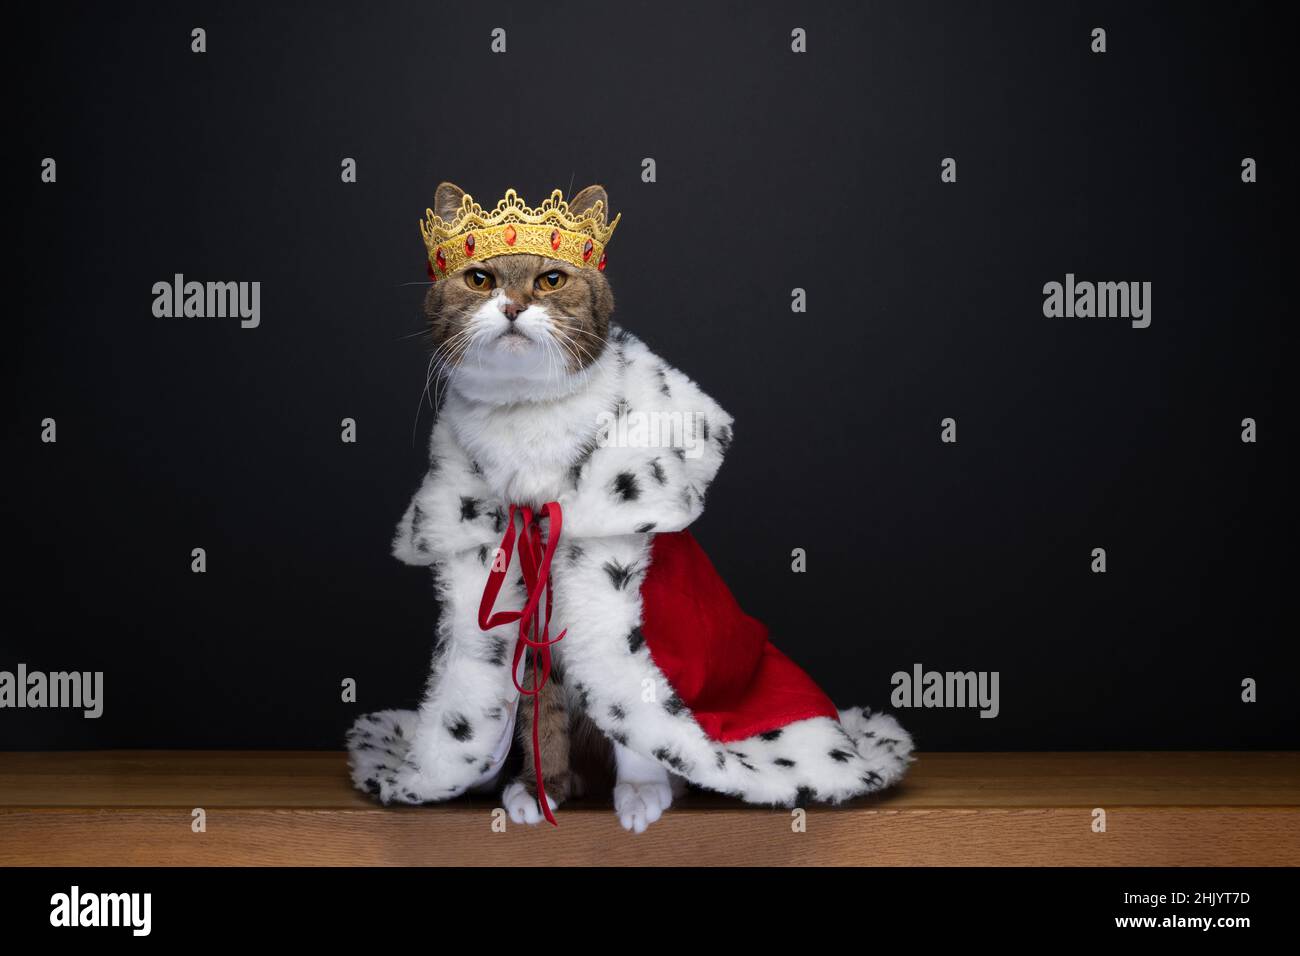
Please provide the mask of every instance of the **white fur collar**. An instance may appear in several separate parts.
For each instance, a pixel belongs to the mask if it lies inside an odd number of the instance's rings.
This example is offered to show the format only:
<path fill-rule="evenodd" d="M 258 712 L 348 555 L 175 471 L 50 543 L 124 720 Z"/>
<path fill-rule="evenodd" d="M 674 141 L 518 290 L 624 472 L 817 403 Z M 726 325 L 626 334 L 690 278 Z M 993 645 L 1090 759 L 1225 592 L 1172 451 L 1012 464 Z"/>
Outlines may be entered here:
<path fill-rule="evenodd" d="M 719 468 L 732 436 L 732 418 L 690 379 L 658 357 L 634 336 L 615 328 L 608 347 L 581 386 L 569 394 L 546 401 L 497 404 L 473 400 L 454 390 L 448 395 L 433 431 L 430 447 L 430 470 L 398 527 L 393 553 L 407 563 L 427 564 L 444 555 L 498 543 L 509 503 L 535 506 L 557 499 L 564 510 L 564 538 L 682 530 L 702 512 L 706 489 Z"/>

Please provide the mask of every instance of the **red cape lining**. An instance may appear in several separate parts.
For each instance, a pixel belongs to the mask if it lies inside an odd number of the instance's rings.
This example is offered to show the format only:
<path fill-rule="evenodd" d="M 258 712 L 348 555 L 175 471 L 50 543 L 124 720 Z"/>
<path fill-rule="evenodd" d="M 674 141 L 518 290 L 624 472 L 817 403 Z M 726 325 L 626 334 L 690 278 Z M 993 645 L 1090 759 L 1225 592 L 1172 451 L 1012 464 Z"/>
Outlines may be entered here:
<path fill-rule="evenodd" d="M 725 744 L 821 715 L 839 720 L 834 704 L 813 680 L 769 641 L 767 626 L 744 613 L 705 553 L 689 531 L 656 534 L 652 546 L 652 563 L 640 590 L 643 602 L 643 632 L 653 660 L 709 737 Z"/>

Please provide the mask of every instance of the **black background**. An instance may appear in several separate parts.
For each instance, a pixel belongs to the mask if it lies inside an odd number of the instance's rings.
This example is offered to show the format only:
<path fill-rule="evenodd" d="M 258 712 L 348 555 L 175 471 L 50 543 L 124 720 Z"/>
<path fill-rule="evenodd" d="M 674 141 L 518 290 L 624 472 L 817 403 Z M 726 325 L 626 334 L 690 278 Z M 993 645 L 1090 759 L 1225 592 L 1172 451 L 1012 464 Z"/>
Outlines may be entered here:
<path fill-rule="evenodd" d="M 427 574 L 388 557 L 391 533 L 423 471 L 431 410 L 418 411 L 428 351 L 419 334 L 424 250 L 416 227 L 439 179 L 453 179 L 488 205 L 511 185 L 536 204 L 552 189 L 603 182 L 624 219 L 609 251 L 618 320 L 703 385 L 737 420 L 737 440 L 695 531 L 745 607 L 842 704 L 887 705 L 896 669 L 1000 671 L 1001 716 L 952 709 L 900 713 L 922 749 L 1294 748 L 1295 630 L 1283 597 L 1293 545 L 1282 327 L 1295 319 L 1281 237 L 1289 195 L 1290 40 L 1265 5 L 969 3 L 713 4 L 547 3 L 507 6 L 469 3 L 46 5 L 11 36 L 16 212 L 5 370 L 5 608 L 0 669 L 104 670 L 105 716 L 33 710 L 0 712 L 0 747 L 336 747 L 357 712 L 418 702 L 437 618 Z M 1069 272 L 1090 280 L 1152 281 L 1153 323 L 1043 317 L 1041 286 Z M 153 317 L 151 286 L 180 272 L 190 279 L 262 282 L 262 323 Z M 958 445 L 939 442 L 943 417 L 958 419 Z M 1239 441 L 1244 416 L 1259 420 L 1259 444 Z M 1259 160 L 1259 183 L 1240 182 L 1242 157 Z M 1092 547 L 1107 548 L 1109 573 L 1090 573 Z M 358 420 L 359 443 L 340 443 L 342 417 Z M 58 184 L 38 181 L 44 156 L 58 160 Z M 209 573 L 191 574 L 191 548 L 207 549 Z M 1240 702 L 1242 678 L 1259 680 L 1259 703 Z M 794 286 L 808 289 L 807 315 L 789 311 Z M 939 162 L 957 158 L 958 183 L 941 184 Z M 342 678 L 358 680 L 359 703 L 340 702 Z M 189 52 L 194 26 L 208 30 L 208 53 Z M 489 52 L 495 26 L 508 29 L 508 53 Z M 342 158 L 357 158 L 358 183 L 340 182 Z M 58 420 L 58 444 L 40 443 L 44 417 Z M 808 30 L 808 54 L 790 52 L 795 26 Z M 1089 51 L 1094 26 L 1109 32 L 1104 56 Z M 808 573 L 790 572 L 794 547 L 808 550 Z M 658 182 L 641 182 L 642 158 L 656 159 Z"/>

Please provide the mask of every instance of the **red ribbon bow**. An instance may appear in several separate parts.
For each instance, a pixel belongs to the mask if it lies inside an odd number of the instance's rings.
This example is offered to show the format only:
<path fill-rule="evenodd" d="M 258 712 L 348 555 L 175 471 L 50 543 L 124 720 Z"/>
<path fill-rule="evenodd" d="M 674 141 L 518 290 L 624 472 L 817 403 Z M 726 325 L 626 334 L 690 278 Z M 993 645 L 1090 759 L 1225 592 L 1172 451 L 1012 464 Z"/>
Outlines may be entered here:
<path fill-rule="evenodd" d="M 544 789 L 539 740 L 540 692 L 548 680 L 551 667 L 550 646 L 564 638 L 567 629 L 552 639 L 548 638 L 552 606 L 552 591 L 549 581 L 550 568 L 562 531 L 562 509 L 556 501 L 541 506 L 549 520 L 549 532 L 543 546 L 539 518 L 529 507 L 510 504 L 508 526 L 498 551 L 493 560 L 480 605 L 478 621 L 481 630 L 485 631 L 507 623 L 519 621 L 519 634 L 511 666 L 512 681 L 521 695 L 533 697 L 532 741 L 537 793 L 540 809 L 549 823 L 557 825 Z M 518 611 L 492 612 L 512 559 L 516 537 L 515 519 L 517 514 L 522 518 L 522 530 L 519 537 L 519 559 L 527 596 L 525 607 Z M 533 690 L 526 689 L 519 683 L 518 666 L 526 647 L 532 649 Z M 541 599 L 545 590 L 544 621 Z"/>

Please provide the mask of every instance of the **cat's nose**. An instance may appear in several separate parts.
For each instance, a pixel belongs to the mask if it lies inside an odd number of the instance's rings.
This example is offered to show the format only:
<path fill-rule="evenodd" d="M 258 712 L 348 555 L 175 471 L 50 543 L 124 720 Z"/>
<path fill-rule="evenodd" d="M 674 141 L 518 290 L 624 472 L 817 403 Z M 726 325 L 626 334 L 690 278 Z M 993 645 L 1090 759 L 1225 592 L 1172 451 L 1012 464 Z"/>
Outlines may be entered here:
<path fill-rule="evenodd" d="M 502 310 L 508 320 L 514 322 L 519 314 L 527 307 L 511 302 L 507 302 L 502 306 Z"/>

